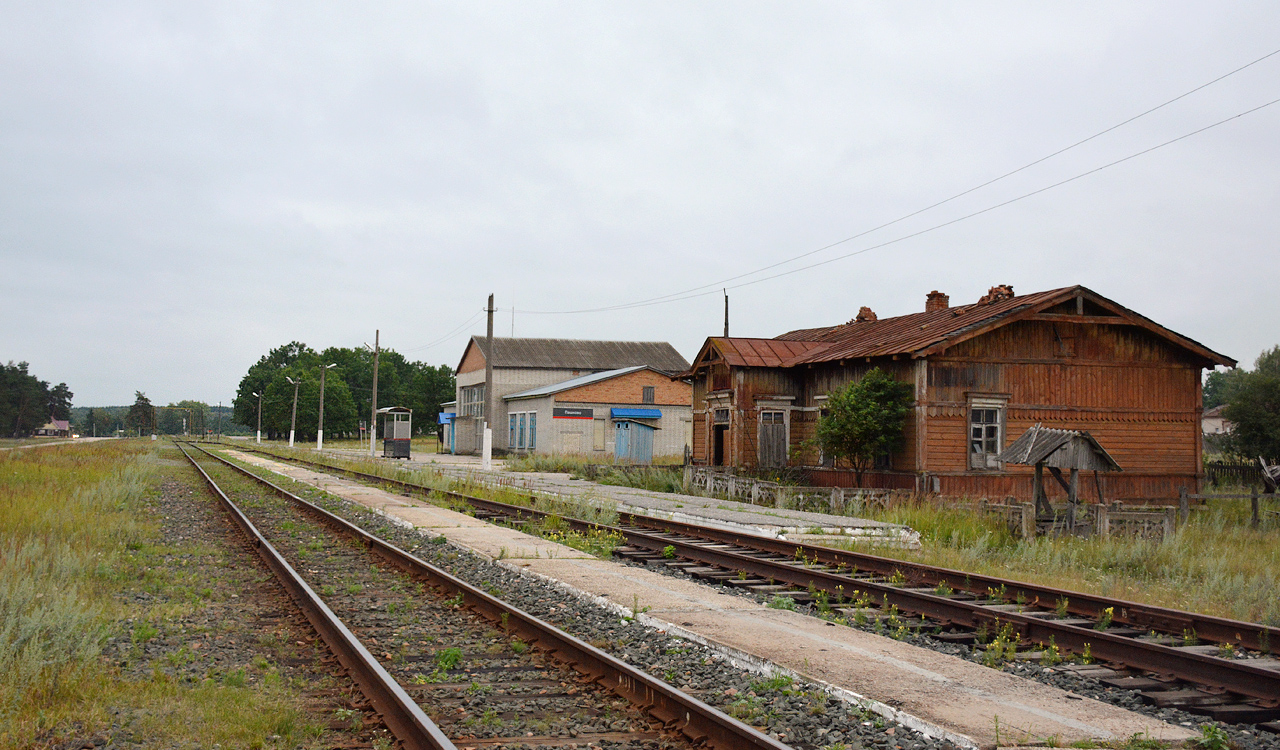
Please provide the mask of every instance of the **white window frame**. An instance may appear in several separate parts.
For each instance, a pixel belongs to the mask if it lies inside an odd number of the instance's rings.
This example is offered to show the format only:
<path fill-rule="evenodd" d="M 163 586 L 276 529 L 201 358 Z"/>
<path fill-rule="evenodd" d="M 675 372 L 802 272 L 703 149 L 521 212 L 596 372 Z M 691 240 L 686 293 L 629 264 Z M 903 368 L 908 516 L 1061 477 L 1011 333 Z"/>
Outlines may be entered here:
<path fill-rule="evenodd" d="M 1006 417 L 1008 397 L 1002 396 L 973 394 L 968 397 L 966 416 L 966 461 L 968 469 L 972 471 L 996 471 L 1003 470 L 1003 463 L 996 458 L 1003 449 L 1006 441 Z M 993 421 L 975 421 L 975 413 L 979 410 L 986 412 L 995 412 Z M 994 441 L 995 452 L 977 449 L 980 443 L 986 449 L 988 441 Z M 980 429 L 984 432 L 981 436 L 975 435 L 975 429 Z M 995 432 L 994 438 L 988 434 L 993 428 Z"/>

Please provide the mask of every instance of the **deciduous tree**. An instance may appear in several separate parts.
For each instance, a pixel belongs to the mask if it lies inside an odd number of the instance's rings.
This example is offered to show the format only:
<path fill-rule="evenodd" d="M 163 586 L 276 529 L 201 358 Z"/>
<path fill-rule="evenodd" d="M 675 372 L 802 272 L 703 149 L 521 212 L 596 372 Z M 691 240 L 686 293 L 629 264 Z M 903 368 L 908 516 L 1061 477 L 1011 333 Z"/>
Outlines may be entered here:
<path fill-rule="evenodd" d="M 820 418 L 817 428 L 817 440 L 824 453 L 837 459 L 847 459 L 853 467 L 858 485 L 862 484 L 863 474 L 874 465 L 877 458 L 900 449 L 903 441 L 903 430 L 914 400 L 912 384 L 898 381 L 878 368 L 873 368 L 859 380 L 829 394 L 826 407 L 829 413 Z"/>

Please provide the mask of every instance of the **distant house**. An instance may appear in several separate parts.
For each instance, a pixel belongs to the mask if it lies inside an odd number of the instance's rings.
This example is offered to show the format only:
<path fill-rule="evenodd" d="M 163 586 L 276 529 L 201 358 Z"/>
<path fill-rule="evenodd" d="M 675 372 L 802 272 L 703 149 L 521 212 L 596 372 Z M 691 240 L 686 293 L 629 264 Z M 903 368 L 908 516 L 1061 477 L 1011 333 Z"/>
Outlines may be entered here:
<path fill-rule="evenodd" d="M 1220 405 L 1204 411 L 1201 418 L 1201 426 L 1202 434 L 1207 436 L 1212 435 L 1220 435 L 1230 432 L 1232 424 L 1222 416 L 1226 406 Z"/>
<path fill-rule="evenodd" d="M 557 405 L 565 403 L 561 394 L 574 389 L 573 398 L 599 396 L 610 389 L 625 388 L 636 390 L 620 404 L 643 403 L 645 387 L 659 388 L 657 380 L 688 370 L 689 364 L 668 342 L 639 342 L 495 337 L 492 361 L 495 400 L 501 412 L 492 422 L 494 449 L 560 451 L 556 444 L 545 442 L 551 437 L 539 437 L 556 417 L 539 411 L 549 403 L 545 399 L 554 395 Z M 455 452 L 465 454 L 479 452 L 486 414 L 485 373 L 487 355 L 484 336 L 473 336 L 465 347 L 456 370 L 456 402 L 450 437 Z M 547 387 L 558 387 L 583 376 L 638 367 L 635 372 L 617 374 L 603 379 L 596 387 L 578 391 L 592 383 L 569 386 L 565 391 L 518 398 L 508 403 L 505 398 Z M 580 439 L 581 453 L 595 449 L 594 423 L 589 444 L 586 437 Z M 614 439 L 608 431 L 616 428 L 611 415 L 605 427 L 607 444 Z M 525 420 L 524 444 L 521 449 L 520 414 Z M 534 449 L 529 447 L 531 414 L 533 422 Z M 611 402 L 585 402 L 613 409 Z"/>
<path fill-rule="evenodd" d="M 655 455 L 682 455 L 690 443 L 692 423 L 692 386 L 650 366 L 640 365 L 584 375 L 558 383 L 504 396 L 508 418 L 507 448 L 512 451 L 527 452 L 598 455 L 603 459 L 617 456 L 643 463 Z"/>
<path fill-rule="evenodd" d="M 71 437 L 71 431 L 70 422 L 67 420 L 52 419 L 42 427 L 37 429 L 33 432 L 33 436 L 38 437 Z"/>
<path fill-rule="evenodd" d="M 1031 497 L 1031 468 L 1004 464 L 998 458 L 1007 443 L 1033 426 L 1088 431 L 1124 469 L 1098 478 L 1107 499 L 1176 498 L 1179 487 L 1197 488 L 1201 473 L 1201 370 L 1219 365 L 1234 366 L 1235 361 L 1079 285 L 1016 297 L 1009 286 L 996 286 L 975 303 L 952 307 L 946 294 L 930 292 L 922 312 L 882 319 L 865 307 L 847 324 L 789 332 L 771 339 L 708 337 L 689 371 L 694 391 L 693 455 L 695 463 L 750 469 L 810 465 L 813 483 L 851 486 L 854 474 L 820 455 L 812 440 L 828 394 L 877 367 L 915 386 L 915 408 L 905 430 L 905 447 L 863 478 L 871 486 L 977 497 Z"/>

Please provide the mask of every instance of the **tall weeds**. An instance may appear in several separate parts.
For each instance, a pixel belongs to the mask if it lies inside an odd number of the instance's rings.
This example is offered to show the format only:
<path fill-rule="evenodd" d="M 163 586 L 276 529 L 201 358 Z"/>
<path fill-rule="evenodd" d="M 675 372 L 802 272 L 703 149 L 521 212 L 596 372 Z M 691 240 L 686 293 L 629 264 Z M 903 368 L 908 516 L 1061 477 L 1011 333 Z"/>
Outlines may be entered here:
<path fill-rule="evenodd" d="M 9 719 L 58 697 L 94 664 L 106 634 L 105 606 L 116 557 L 129 543 L 140 538 L 144 531 L 128 510 L 144 494 L 155 467 L 143 445 L 113 442 L 58 446 L 0 454 L 0 675 L 0 714 Z"/>

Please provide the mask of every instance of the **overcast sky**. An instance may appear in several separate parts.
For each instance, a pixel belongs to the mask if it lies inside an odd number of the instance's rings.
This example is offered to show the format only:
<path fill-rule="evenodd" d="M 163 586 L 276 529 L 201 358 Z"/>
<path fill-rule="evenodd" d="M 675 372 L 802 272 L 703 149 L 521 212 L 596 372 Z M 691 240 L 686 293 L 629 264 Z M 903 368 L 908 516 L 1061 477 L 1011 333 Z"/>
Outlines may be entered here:
<path fill-rule="evenodd" d="M 469 333 L 484 333 L 484 298 L 496 294 L 498 335 L 522 336 L 670 341 L 687 358 L 723 327 L 720 289 L 896 240 L 1084 173 L 1280 98 L 1279 54 L 1093 141 L 933 210 L 758 275 L 722 281 L 844 240 L 1017 169 L 1280 49 L 1280 5 L 1273 2 L 719 3 L 64 3 L 0 2 L 0 360 L 27 361 L 41 379 L 69 383 L 76 406 L 126 404 L 142 389 L 158 404 L 185 398 L 229 402 L 244 371 L 269 349 L 296 339 L 317 348 L 381 342 L 413 359 L 455 366 Z M 732 335 L 772 337 L 786 330 L 845 322 L 866 304 L 883 317 L 919 311 L 932 288 L 968 304 L 999 282 L 1026 293 L 1080 283 L 1245 364 L 1280 341 L 1277 237 L 1280 221 L 1279 103 L 1091 175 L 945 227 L 794 274 L 730 289 Z M 617 311 L 547 315 L 645 300 L 708 285 L 713 294 Z"/>

